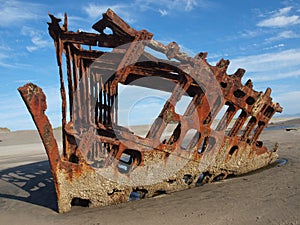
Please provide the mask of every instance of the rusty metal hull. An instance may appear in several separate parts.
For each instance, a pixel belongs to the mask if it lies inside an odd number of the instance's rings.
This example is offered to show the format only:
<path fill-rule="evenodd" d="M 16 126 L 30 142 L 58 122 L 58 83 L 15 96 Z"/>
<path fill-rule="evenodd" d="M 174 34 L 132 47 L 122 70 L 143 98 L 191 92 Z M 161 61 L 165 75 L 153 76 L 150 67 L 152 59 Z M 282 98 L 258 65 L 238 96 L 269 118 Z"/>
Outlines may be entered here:
<path fill-rule="evenodd" d="M 136 31 L 109 9 L 93 27 L 99 33 L 74 32 L 68 31 L 67 15 L 61 28 L 59 24 L 60 20 L 50 14 L 49 32 L 54 41 L 60 78 L 62 103 L 62 121 L 63 153 L 60 157 L 56 141 L 53 136 L 51 125 L 45 114 L 46 108 L 46 97 L 40 88 L 33 84 L 28 84 L 18 89 L 29 110 L 37 127 L 48 156 L 56 190 L 59 212 L 68 212 L 73 204 L 80 204 L 92 207 L 109 205 L 129 201 L 132 192 L 138 193 L 140 198 L 152 197 L 159 194 L 188 189 L 200 182 L 204 183 L 226 178 L 229 174 L 237 175 L 249 172 L 268 165 L 277 159 L 276 146 L 270 152 L 258 138 L 273 115 L 283 110 L 279 104 L 272 102 L 271 89 L 267 89 L 265 93 L 254 91 L 250 80 L 243 85 L 240 80 L 245 72 L 242 68 L 230 76 L 226 72 L 230 61 L 222 59 L 215 67 L 206 62 L 206 53 L 200 53 L 193 57 L 181 52 L 175 41 L 166 46 L 152 39 L 152 34 L 145 30 Z M 171 93 L 160 113 L 154 121 L 145 137 L 136 134 L 127 127 L 120 126 L 118 122 L 119 84 L 140 86 Z M 176 113 L 176 106 L 183 96 L 189 96 L 191 100 L 183 114 Z M 173 124 L 170 137 L 162 139 L 162 134 Z M 147 47 L 166 56 L 161 58 L 146 51 Z M 220 118 L 215 119 L 225 104 L 227 109 Z M 187 135 L 191 130 L 194 135 Z M 151 78 L 159 78 L 160 82 Z"/>

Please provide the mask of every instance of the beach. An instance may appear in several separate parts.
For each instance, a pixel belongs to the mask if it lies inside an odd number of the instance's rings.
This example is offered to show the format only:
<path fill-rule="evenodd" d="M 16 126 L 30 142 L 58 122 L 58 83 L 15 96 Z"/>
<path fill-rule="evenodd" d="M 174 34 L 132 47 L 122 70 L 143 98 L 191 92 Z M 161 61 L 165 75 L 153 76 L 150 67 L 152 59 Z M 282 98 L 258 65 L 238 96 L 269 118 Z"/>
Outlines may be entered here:
<path fill-rule="evenodd" d="M 0 132 L 0 224 L 87 224 L 92 225 L 123 224 L 137 224 L 141 225 L 154 224 L 185 224 L 190 225 L 197 224 L 300 224 L 300 181 L 299 177 L 300 167 L 300 119 L 288 119 L 274 119 L 264 131 L 260 138 L 271 151 L 277 142 L 279 159 L 275 164 L 251 173 L 178 192 L 159 196 L 155 198 L 145 199 L 112 206 L 93 208 L 74 206 L 70 212 L 62 214 L 57 213 L 56 199 L 54 187 L 45 151 L 38 135 L 37 131 Z M 60 131 L 56 129 L 55 136 L 61 147 Z"/>

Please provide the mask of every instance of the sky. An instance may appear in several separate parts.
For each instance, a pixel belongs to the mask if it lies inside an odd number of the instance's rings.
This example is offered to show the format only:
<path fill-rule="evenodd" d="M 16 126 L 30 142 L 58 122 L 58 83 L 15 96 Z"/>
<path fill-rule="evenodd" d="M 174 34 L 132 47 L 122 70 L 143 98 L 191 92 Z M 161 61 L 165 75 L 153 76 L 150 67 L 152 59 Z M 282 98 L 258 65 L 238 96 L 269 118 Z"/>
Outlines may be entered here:
<path fill-rule="evenodd" d="M 253 0 L 159 0 L 91 1 L 67 0 L 63 1 L 5 0 L 0 0 L 0 73 L 1 77 L 0 90 L 0 127 L 7 127 L 13 130 L 35 129 L 33 122 L 16 88 L 28 82 L 32 82 L 42 87 L 47 97 L 48 108 L 47 113 L 54 127 L 59 126 L 61 119 L 59 87 L 59 78 L 53 42 L 48 33 L 49 12 L 62 19 L 65 11 L 69 18 L 69 30 L 94 32 L 91 28 L 94 23 L 100 19 L 105 11 L 110 8 L 137 30 L 146 29 L 154 34 L 154 39 L 166 44 L 175 40 L 180 46 L 181 50 L 193 56 L 199 52 L 208 52 L 207 61 L 213 65 L 222 58 L 230 60 L 228 74 L 234 73 L 237 68 L 243 68 L 247 71 L 243 78 L 243 82 L 249 79 L 253 81 L 255 90 L 263 91 L 269 86 L 273 90 L 271 96 L 275 102 L 279 102 L 284 109 L 282 115 L 292 115 L 300 112 L 300 2 L 296 0 L 269 1 Z M 161 98 L 152 99 L 153 104 L 164 104 Z M 132 111 L 139 112 L 135 105 L 131 105 Z"/>

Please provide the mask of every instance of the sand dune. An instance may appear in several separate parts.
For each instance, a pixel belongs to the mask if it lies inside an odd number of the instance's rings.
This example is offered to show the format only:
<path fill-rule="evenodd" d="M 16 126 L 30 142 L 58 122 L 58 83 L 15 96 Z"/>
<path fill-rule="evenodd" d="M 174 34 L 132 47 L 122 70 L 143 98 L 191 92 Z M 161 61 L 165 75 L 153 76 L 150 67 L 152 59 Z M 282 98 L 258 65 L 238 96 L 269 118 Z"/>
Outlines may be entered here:
<path fill-rule="evenodd" d="M 180 192 L 169 194 L 162 197 L 129 202 L 129 203 L 106 207 L 89 209 L 91 208 L 73 207 L 71 212 L 64 214 L 57 214 L 57 210 L 54 188 L 45 152 L 36 131 L 22 131 L 6 133 L 0 133 L 0 194 L 0 224 L 93 224 L 97 225 L 114 224 L 198 224 L 300 224 L 300 181 L 299 177 L 300 167 L 300 147 L 298 143 L 300 139 L 300 119 L 275 121 L 264 132 L 261 138 L 271 150 L 275 143 L 279 143 L 279 156 L 288 162 L 284 165 L 277 164 L 250 174 L 206 185 Z M 56 135 L 60 143 L 60 135 L 57 131 Z"/>

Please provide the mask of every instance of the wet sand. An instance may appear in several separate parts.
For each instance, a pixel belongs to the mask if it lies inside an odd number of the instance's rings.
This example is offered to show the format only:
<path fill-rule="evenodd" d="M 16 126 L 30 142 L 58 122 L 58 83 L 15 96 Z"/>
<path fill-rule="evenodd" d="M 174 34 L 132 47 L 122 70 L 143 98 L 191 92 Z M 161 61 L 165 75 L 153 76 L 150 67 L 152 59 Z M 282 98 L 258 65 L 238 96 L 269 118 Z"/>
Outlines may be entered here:
<path fill-rule="evenodd" d="M 22 131 L 6 133 L 0 133 L 0 224 L 93 224 L 97 225 L 116 224 L 137 224 L 141 225 L 152 224 L 185 224 L 189 225 L 198 224 L 300 224 L 300 181 L 299 177 L 300 167 L 300 118 L 291 120 L 275 120 L 264 132 L 260 138 L 269 149 L 273 148 L 276 142 L 280 143 L 278 152 L 281 159 L 286 159 L 287 163 L 283 165 L 277 164 L 246 175 L 225 180 L 179 192 L 165 195 L 156 198 L 140 200 L 113 206 L 95 208 L 73 207 L 71 212 L 63 214 L 57 214 L 55 194 L 46 154 L 36 131 Z M 56 136 L 60 144 L 60 134 L 56 130 Z"/>

